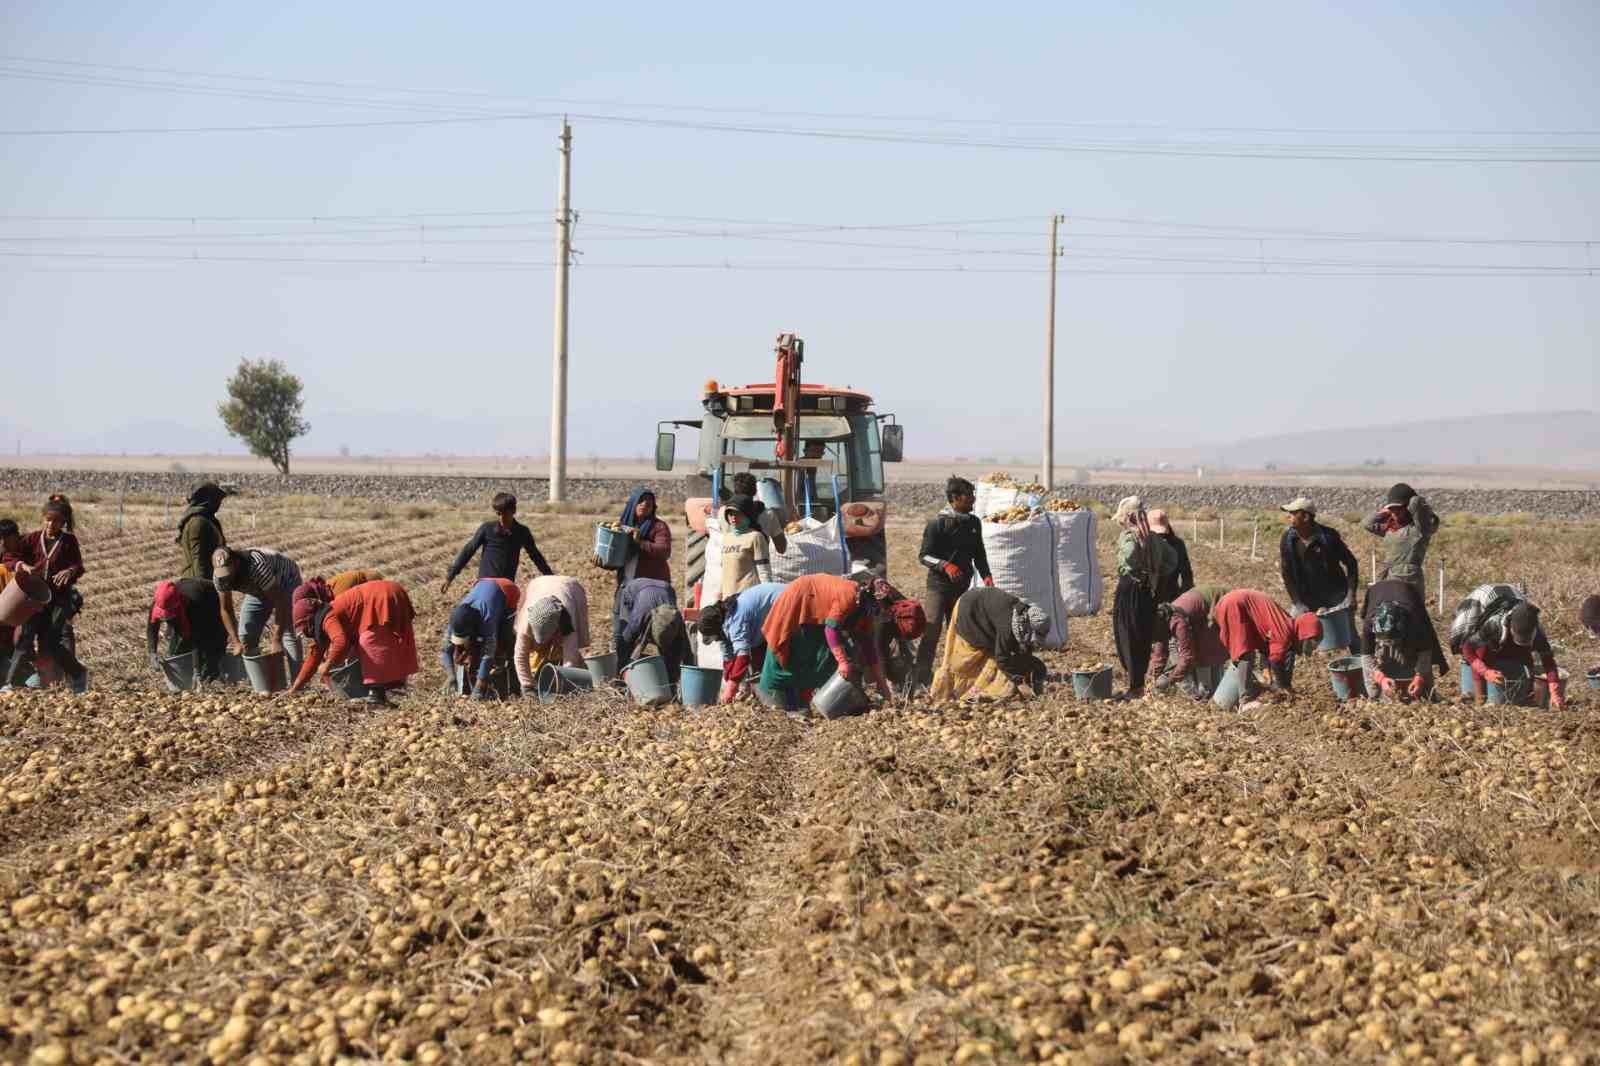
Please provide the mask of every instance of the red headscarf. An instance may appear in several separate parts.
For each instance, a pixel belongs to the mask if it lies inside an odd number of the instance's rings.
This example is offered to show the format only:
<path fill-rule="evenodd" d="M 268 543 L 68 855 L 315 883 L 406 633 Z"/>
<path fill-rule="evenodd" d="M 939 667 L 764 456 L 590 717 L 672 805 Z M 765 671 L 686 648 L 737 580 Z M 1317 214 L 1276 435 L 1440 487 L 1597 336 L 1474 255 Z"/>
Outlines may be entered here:
<path fill-rule="evenodd" d="M 292 626 L 297 633 L 307 634 L 315 618 L 318 608 L 330 604 L 334 598 L 331 589 L 322 578 L 316 577 L 297 586 L 292 597 Z"/>
<path fill-rule="evenodd" d="M 1322 625 L 1319 616 L 1314 613 L 1308 612 L 1298 616 L 1294 620 L 1295 635 L 1297 640 L 1302 641 L 1320 639 L 1322 635 Z"/>
<path fill-rule="evenodd" d="M 899 636 L 906 640 L 917 640 L 924 632 L 926 621 L 924 609 L 919 602 L 909 599 L 900 599 L 892 605 L 891 614 Z"/>
<path fill-rule="evenodd" d="M 154 602 L 150 616 L 150 623 L 156 623 L 164 619 L 169 620 L 185 638 L 191 637 L 191 625 L 187 616 L 186 605 L 174 581 L 161 581 L 155 585 Z"/>

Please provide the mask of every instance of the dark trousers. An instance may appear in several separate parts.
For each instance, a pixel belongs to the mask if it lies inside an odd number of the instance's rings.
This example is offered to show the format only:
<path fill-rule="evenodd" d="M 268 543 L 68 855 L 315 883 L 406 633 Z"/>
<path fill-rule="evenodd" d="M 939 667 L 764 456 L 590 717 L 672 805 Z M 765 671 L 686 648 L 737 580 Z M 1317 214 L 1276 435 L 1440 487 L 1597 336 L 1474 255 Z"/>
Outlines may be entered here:
<path fill-rule="evenodd" d="M 937 584 L 929 583 L 922 594 L 921 601 L 925 615 L 925 629 L 918 645 L 914 675 L 916 684 L 925 686 L 931 684 L 934 664 L 943 630 L 949 621 L 959 599 L 968 587 L 941 582 Z"/>
<path fill-rule="evenodd" d="M 1151 657 L 1155 625 L 1155 598 L 1148 587 L 1131 577 L 1124 575 L 1119 580 L 1115 593 L 1113 609 L 1113 622 L 1115 641 L 1120 662 L 1127 674 L 1129 692 L 1135 694 L 1142 692 Z"/>
<path fill-rule="evenodd" d="M 64 594 L 57 592 L 49 606 L 28 620 L 18 631 L 10 674 L 20 674 L 21 659 L 28 654 L 52 660 L 68 678 L 79 678 L 84 672 L 84 667 L 64 640 L 64 634 L 68 623 L 77 611 L 77 601 L 70 593 Z M 19 684 L 22 680 L 19 675 L 7 679 L 11 684 Z"/>

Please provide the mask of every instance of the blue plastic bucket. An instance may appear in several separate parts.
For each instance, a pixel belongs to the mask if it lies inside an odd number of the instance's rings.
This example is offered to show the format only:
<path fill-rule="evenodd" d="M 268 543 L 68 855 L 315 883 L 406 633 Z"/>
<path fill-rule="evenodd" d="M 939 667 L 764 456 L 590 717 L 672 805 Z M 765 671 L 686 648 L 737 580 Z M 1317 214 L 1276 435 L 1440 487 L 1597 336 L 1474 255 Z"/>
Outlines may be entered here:
<path fill-rule="evenodd" d="M 1319 650 L 1328 652 L 1349 649 L 1355 644 L 1354 635 L 1355 633 L 1352 608 L 1346 608 L 1320 615 L 1322 634 Z"/>
<path fill-rule="evenodd" d="M 591 678 L 592 687 L 599 688 L 604 687 L 618 676 L 618 656 L 615 651 L 601 655 L 586 657 L 584 661 Z"/>
<path fill-rule="evenodd" d="M 722 675 L 721 670 L 696 666 L 685 665 L 681 671 L 681 702 L 686 706 L 692 707 L 716 705 L 718 699 Z"/>
<path fill-rule="evenodd" d="M 672 702 L 674 695 L 665 662 L 658 654 L 635 660 L 622 670 L 622 674 L 634 702 L 642 706 L 660 706 Z"/>
<path fill-rule="evenodd" d="M 1365 681 L 1361 658 L 1356 656 L 1347 656 L 1330 662 L 1328 668 L 1332 689 L 1337 699 L 1342 702 L 1357 698 L 1366 696 Z"/>
<path fill-rule="evenodd" d="M 601 568 L 614 571 L 622 569 L 626 562 L 630 537 L 627 533 L 610 529 L 603 525 L 598 525 L 596 529 L 594 551 L 596 562 Z"/>
<path fill-rule="evenodd" d="M 1480 689 L 1476 678 L 1469 663 L 1464 660 L 1460 663 L 1459 674 L 1459 684 L 1461 695 L 1469 699 L 1480 701 L 1484 699 L 1485 693 Z"/>
<path fill-rule="evenodd" d="M 1587 687 L 1593 690 L 1600 690 L 1600 667 L 1596 667 L 1588 671 L 1585 676 Z"/>
<path fill-rule="evenodd" d="M 1109 700 L 1113 693 L 1113 670 L 1109 667 L 1096 671 L 1073 671 L 1072 681 L 1075 697 L 1080 701 Z"/>
<path fill-rule="evenodd" d="M 1504 685 L 1487 682 L 1487 703 L 1495 705 L 1533 706 L 1534 702 L 1534 689 L 1532 673 L 1525 666 L 1512 671 L 1505 671 Z"/>
<path fill-rule="evenodd" d="M 1232 709 L 1238 705 L 1248 690 L 1248 678 L 1252 665 L 1251 659 L 1247 658 L 1226 668 L 1217 686 L 1212 698 L 1215 705 L 1223 709 Z"/>

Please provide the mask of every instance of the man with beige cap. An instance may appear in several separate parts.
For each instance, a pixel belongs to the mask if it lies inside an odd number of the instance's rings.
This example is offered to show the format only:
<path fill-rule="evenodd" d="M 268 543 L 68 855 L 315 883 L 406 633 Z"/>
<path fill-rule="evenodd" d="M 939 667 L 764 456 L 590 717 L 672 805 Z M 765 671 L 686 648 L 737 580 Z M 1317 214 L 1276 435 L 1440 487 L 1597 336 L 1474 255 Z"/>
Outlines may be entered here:
<path fill-rule="evenodd" d="M 1338 532 L 1316 521 L 1316 506 L 1309 498 L 1301 496 L 1280 507 L 1287 517 L 1287 527 L 1280 543 L 1280 567 L 1283 583 L 1292 605 L 1292 617 L 1314 612 L 1321 617 L 1326 648 L 1348 648 L 1351 654 L 1359 654 L 1359 643 L 1353 620 L 1353 609 L 1360 586 L 1358 563 Z"/>

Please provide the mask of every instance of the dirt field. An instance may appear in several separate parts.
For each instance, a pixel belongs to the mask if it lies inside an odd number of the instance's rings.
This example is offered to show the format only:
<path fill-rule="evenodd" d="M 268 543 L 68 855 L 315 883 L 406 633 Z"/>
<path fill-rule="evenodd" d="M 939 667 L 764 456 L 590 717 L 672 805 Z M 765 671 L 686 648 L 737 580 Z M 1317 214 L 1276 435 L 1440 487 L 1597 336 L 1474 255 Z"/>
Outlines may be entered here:
<path fill-rule="evenodd" d="M 1584 1063 L 1600 1061 L 1600 696 L 1582 688 L 1582 670 L 1600 655 L 1577 638 L 1576 603 L 1600 584 L 1600 525 L 1462 520 L 1447 526 L 1435 554 L 1451 561 L 1453 597 L 1482 579 L 1527 575 L 1574 682 L 1567 712 L 1333 702 L 1321 663 L 1301 664 L 1297 699 L 1226 713 L 1179 698 L 1087 705 L 1058 690 L 1041 700 L 975 708 L 899 706 L 855 720 L 814 723 L 751 707 L 639 711 L 599 694 L 548 706 L 469 704 L 436 697 L 438 631 L 465 581 L 439 594 L 443 567 L 480 515 L 421 505 L 304 500 L 259 509 L 256 528 L 224 509 L 232 541 L 288 550 L 308 575 L 370 565 L 407 584 L 417 604 L 424 675 L 396 708 L 358 709 L 323 694 L 291 701 L 230 692 L 170 697 L 142 664 L 143 616 L 152 584 L 175 570 L 176 548 L 157 508 L 134 512 L 119 536 L 110 510 L 85 508 L 82 642 L 97 688 L 87 696 L 0 695 L 0 1061 L 23 1063 L 416 1061 L 653 1063 L 1242 1062 Z M 608 633 L 609 577 L 586 566 L 592 518 L 539 516 L 534 529 L 556 569 L 586 576 L 598 634 Z M 1190 544 L 1199 580 L 1278 590 L 1275 561 L 1249 560 L 1248 544 Z M 1052 669 L 1115 659 L 1105 614 L 1078 623 Z M 892 529 L 892 576 L 915 589 L 915 524 Z M 1366 534 L 1348 533 L 1364 562 Z"/>

